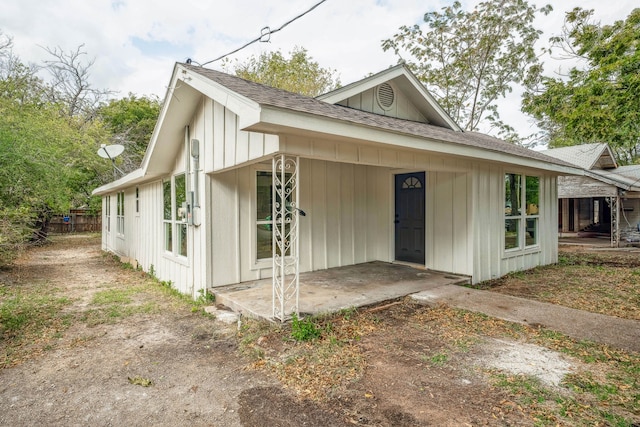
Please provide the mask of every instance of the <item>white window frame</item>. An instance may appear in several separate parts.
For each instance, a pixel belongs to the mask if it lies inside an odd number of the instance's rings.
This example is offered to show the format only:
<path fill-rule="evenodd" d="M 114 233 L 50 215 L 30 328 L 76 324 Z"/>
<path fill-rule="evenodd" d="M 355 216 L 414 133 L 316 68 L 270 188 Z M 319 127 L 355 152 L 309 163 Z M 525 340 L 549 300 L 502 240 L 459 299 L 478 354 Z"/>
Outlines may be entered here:
<path fill-rule="evenodd" d="M 109 195 L 105 197 L 105 210 L 106 230 L 109 234 L 111 230 L 110 225 L 110 221 L 111 217 L 110 213 L 111 209 L 111 204 L 110 195 Z"/>
<path fill-rule="evenodd" d="M 258 192 L 258 173 L 260 172 L 273 173 L 271 166 L 264 166 L 256 166 L 252 168 L 252 178 L 251 217 L 252 221 L 251 232 L 251 251 L 253 263 L 253 269 L 272 268 L 272 256 L 265 258 L 258 258 L 257 238 L 258 238 L 257 230 L 259 225 L 269 225 L 273 226 L 273 220 L 258 220 L 257 216 Z M 272 174 L 271 177 L 273 179 Z"/>
<path fill-rule="evenodd" d="M 124 237 L 125 229 L 125 195 L 124 191 L 117 193 L 117 216 L 116 214 L 117 221 L 116 232 L 119 237 Z"/>
<path fill-rule="evenodd" d="M 177 256 L 185 258 L 188 257 L 188 234 L 187 209 L 186 205 L 188 192 L 187 185 L 188 175 L 185 171 L 175 175 L 172 177 L 172 194 L 174 230 L 174 248 L 173 252 Z M 184 177 L 184 206 L 178 206 L 178 203 L 176 195 L 176 178 Z M 184 237 L 182 237 L 181 231 L 184 230 Z M 184 248 L 184 254 L 182 251 Z"/>
<path fill-rule="evenodd" d="M 502 244 L 505 255 L 512 255 L 530 251 L 534 252 L 540 250 L 540 214 L 542 197 L 540 188 L 541 178 L 539 175 L 530 175 L 515 172 L 505 171 L 503 178 L 505 181 L 507 175 L 520 176 L 520 213 L 516 215 L 509 214 L 505 208 L 502 230 Z M 526 182 L 527 178 L 538 178 L 538 196 L 537 213 L 532 214 L 528 213 L 526 187 Z M 517 238 L 517 246 L 511 248 L 507 248 L 506 241 L 507 226 L 506 225 L 508 220 L 518 220 Z M 533 229 L 535 241 L 532 245 L 527 245 L 526 233 L 528 232 L 527 223 L 528 220 L 533 220 L 535 225 Z M 502 200 L 506 205 L 506 191 L 503 180 L 503 195 Z"/>
<path fill-rule="evenodd" d="M 139 191 L 139 187 L 136 186 L 135 189 L 135 210 L 136 216 L 139 216 L 140 212 L 140 202 Z"/>
<path fill-rule="evenodd" d="M 170 178 L 162 181 L 163 205 L 162 213 L 163 233 L 163 247 L 165 254 L 170 254 L 177 257 L 185 259 L 188 257 L 188 224 L 186 212 L 182 211 L 182 206 L 178 206 L 178 202 L 176 196 L 176 178 L 184 177 L 185 188 L 184 191 L 186 203 L 187 187 L 187 175 L 185 171 L 174 175 Z M 166 218 L 165 211 L 165 185 L 170 185 L 170 219 Z M 185 230 L 184 239 L 184 245 L 182 245 L 183 239 L 180 231 Z M 169 232 L 166 231 L 169 226 Z"/>

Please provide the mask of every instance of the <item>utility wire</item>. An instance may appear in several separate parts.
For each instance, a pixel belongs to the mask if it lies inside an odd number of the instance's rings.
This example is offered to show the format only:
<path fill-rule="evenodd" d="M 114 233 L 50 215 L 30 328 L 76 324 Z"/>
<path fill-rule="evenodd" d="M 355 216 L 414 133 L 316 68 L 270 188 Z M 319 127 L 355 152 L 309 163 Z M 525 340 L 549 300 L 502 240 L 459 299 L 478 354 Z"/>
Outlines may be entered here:
<path fill-rule="evenodd" d="M 259 41 L 268 42 L 271 35 L 275 33 L 280 31 L 295 21 L 301 18 L 315 9 L 328 0 L 321 0 L 310 8 L 304 12 L 300 14 L 283 24 L 278 28 L 273 30 L 268 26 L 262 28 L 260 36 L 248 42 L 242 46 L 230 52 L 216 58 L 212 60 L 199 64 L 204 67 L 204 66 L 214 62 L 218 61 L 239 51 Z"/>

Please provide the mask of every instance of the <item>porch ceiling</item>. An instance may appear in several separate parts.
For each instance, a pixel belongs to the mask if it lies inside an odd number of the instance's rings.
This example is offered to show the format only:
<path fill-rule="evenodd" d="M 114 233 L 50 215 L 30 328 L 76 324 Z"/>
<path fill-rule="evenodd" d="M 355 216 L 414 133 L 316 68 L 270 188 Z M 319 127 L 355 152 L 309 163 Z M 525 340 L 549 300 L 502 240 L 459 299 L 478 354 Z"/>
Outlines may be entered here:
<path fill-rule="evenodd" d="M 409 266 L 376 261 L 373 262 L 304 273 L 300 273 L 299 309 L 301 313 L 314 314 L 333 312 L 348 308 L 365 306 L 397 298 L 444 285 L 469 283 L 468 277 L 415 268 Z M 247 316 L 272 320 L 272 278 L 217 288 L 213 289 L 216 299 L 216 303 L 224 305 Z"/>

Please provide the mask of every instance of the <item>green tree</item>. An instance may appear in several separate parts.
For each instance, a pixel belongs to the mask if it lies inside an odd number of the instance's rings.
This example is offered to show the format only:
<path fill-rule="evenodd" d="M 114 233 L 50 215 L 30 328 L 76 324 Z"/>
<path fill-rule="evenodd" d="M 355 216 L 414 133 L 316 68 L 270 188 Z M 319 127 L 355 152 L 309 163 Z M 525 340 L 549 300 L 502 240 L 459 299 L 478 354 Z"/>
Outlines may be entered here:
<path fill-rule="evenodd" d="M 428 12 L 424 16 L 424 25 L 402 26 L 397 34 L 382 42 L 383 50 L 393 50 L 428 88 L 447 112 L 464 130 L 475 131 L 485 120 L 503 137 L 513 140 L 519 139 L 514 129 L 501 121 L 497 109 L 496 101 L 513 90 L 514 85 L 525 84 L 536 81 L 541 71 L 541 66 L 534 45 L 542 33 L 532 25 L 538 13 L 548 14 L 552 9 L 549 5 L 539 9 L 524 0 L 487 0 L 478 4 L 473 11 L 464 11 L 459 0 L 439 11 Z"/>
<path fill-rule="evenodd" d="M 24 65 L 12 54 L 10 47 L 0 57 L 0 264 L 12 259 L 28 237 L 42 238 L 46 235 L 48 221 L 53 213 L 66 213 L 70 207 L 90 206 L 98 201 L 90 195 L 92 189 L 104 182 L 110 171 L 110 165 L 98 157 L 96 153 L 101 143 L 108 142 L 108 133 L 99 121 L 90 121 L 81 115 L 69 117 L 67 104 L 50 100 L 51 87 L 36 75 L 37 68 Z"/>
<path fill-rule="evenodd" d="M 545 134 L 550 147 L 555 147 L 596 142 L 608 142 L 622 164 L 637 161 L 639 156 L 640 134 L 640 34 L 640 9 L 633 10 L 626 19 L 617 21 L 611 25 L 603 25 L 592 20 L 593 11 L 576 8 L 566 14 L 565 23 L 561 35 L 552 38 L 552 51 L 561 51 L 565 58 L 577 61 L 578 65 L 571 67 L 567 75 L 542 78 L 538 86 L 526 92 L 523 101 L 523 111 L 533 116 Z"/>
<path fill-rule="evenodd" d="M 280 51 L 265 53 L 251 57 L 245 62 L 240 63 L 236 62 L 233 66 L 235 75 L 242 78 L 292 92 L 314 97 L 340 87 L 339 79 L 336 75 L 336 71 L 321 67 L 308 53 L 304 48 L 296 47 L 290 54 L 290 58 L 284 57 Z M 229 67 L 231 62 L 226 62 L 224 66 Z"/>
<path fill-rule="evenodd" d="M 138 168 L 145 153 L 159 115 L 162 104 L 157 97 L 138 97 L 130 93 L 127 97 L 111 101 L 98 109 L 98 115 L 112 135 L 112 142 L 125 146 L 125 152 L 123 156 L 123 163 L 121 169 L 128 172 Z"/>

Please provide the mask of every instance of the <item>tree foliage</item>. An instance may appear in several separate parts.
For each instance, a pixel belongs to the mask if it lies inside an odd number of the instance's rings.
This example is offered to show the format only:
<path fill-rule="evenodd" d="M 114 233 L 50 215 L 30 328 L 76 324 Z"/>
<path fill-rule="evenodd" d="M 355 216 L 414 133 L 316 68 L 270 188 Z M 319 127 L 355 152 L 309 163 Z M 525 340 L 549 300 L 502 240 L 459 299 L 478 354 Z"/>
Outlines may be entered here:
<path fill-rule="evenodd" d="M 11 51 L 11 38 L 0 39 L 0 52 L 0 264 L 9 261 L 29 236 L 41 237 L 52 214 L 66 212 L 72 207 L 89 207 L 99 203 L 99 199 L 90 197 L 92 189 L 110 179 L 111 166 L 98 157 L 96 153 L 101 144 L 109 142 L 109 134 L 101 121 L 92 119 L 93 113 L 85 108 L 88 104 L 78 101 L 86 98 L 84 94 L 75 92 L 77 96 L 71 100 L 60 94 L 52 95 L 56 90 L 52 85 L 37 76 L 38 67 L 23 64 Z M 83 109 L 76 109 L 68 102 L 84 105 Z"/>
<path fill-rule="evenodd" d="M 265 53 L 251 57 L 245 62 L 240 63 L 236 62 L 233 66 L 235 75 L 242 78 L 292 92 L 314 97 L 340 87 L 340 83 L 335 70 L 321 67 L 308 53 L 306 49 L 297 47 L 290 53 L 290 58 L 286 58 L 280 51 Z M 224 66 L 228 67 L 231 63 L 227 62 Z"/>
<path fill-rule="evenodd" d="M 112 142 L 125 146 L 121 168 L 124 172 L 129 172 L 139 167 L 151 137 L 161 109 L 161 102 L 157 97 L 137 96 L 130 93 L 128 97 L 112 100 L 98 110 L 98 115 L 112 135 Z"/>
<path fill-rule="evenodd" d="M 593 11 L 576 8 L 566 14 L 565 23 L 561 35 L 551 38 L 552 50 L 561 53 L 578 64 L 570 68 L 568 74 L 557 77 L 544 77 L 537 87 L 527 92 L 523 100 L 523 111 L 537 119 L 539 127 L 545 132 L 550 147 L 555 147 L 596 142 L 608 142 L 622 163 L 634 162 L 639 158 L 640 130 L 640 33 L 640 9 L 633 10 L 626 19 L 617 21 L 611 25 L 603 25 L 593 21 Z"/>
<path fill-rule="evenodd" d="M 496 101 L 513 90 L 514 85 L 527 84 L 537 79 L 542 69 L 534 45 L 542 32 L 533 27 L 533 22 L 538 13 L 548 14 L 552 8 L 548 5 L 539 9 L 524 0 L 487 0 L 478 4 L 473 11 L 464 11 L 459 0 L 440 10 L 424 14 L 424 25 L 402 26 L 397 34 L 382 42 L 383 50 L 393 50 L 427 87 L 452 118 L 465 130 L 476 130 L 486 120 L 503 136 L 513 139 L 517 137 L 513 129 L 501 121 L 497 109 Z"/>

